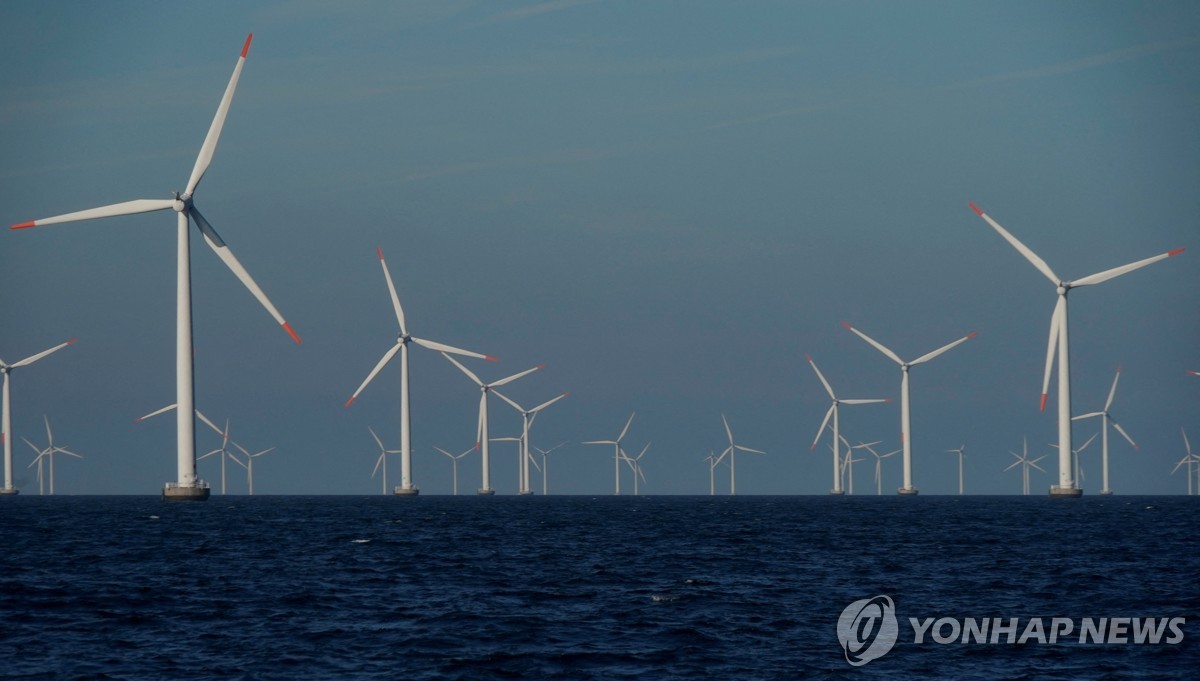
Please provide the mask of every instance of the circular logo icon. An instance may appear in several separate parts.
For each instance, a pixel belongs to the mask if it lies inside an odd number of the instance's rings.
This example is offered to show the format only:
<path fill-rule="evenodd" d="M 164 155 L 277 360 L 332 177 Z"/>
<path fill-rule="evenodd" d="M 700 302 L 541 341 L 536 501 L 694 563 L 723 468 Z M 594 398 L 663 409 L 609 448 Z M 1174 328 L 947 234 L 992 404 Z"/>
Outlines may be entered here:
<path fill-rule="evenodd" d="M 884 594 L 873 598 L 855 601 L 845 608 L 837 622 L 837 634 L 844 651 L 847 662 L 853 666 L 861 666 L 886 654 L 894 645 L 898 636 L 898 628 L 894 604 L 891 598 Z"/>

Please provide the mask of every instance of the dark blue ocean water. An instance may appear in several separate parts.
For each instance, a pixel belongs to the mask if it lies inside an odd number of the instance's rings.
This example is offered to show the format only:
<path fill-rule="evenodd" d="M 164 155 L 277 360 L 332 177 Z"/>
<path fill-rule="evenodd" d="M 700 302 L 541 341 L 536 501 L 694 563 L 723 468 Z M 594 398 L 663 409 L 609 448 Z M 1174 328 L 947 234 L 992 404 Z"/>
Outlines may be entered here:
<path fill-rule="evenodd" d="M 216 497 L 204 504 L 166 504 L 153 497 L 20 497 L 0 500 L 0 675 L 6 678 L 487 679 L 1059 678 L 1200 678 L 1200 497 L 1092 497 L 1071 501 L 1034 497 L 738 497 L 420 497 Z M 907 617 L 1186 617 L 1183 641 L 1173 645 L 915 644 L 907 621 Z M 896 649 L 860 668 L 847 664 L 835 630 L 838 617 L 849 602 L 882 594 L 894 599 L 902 633 Z"/>

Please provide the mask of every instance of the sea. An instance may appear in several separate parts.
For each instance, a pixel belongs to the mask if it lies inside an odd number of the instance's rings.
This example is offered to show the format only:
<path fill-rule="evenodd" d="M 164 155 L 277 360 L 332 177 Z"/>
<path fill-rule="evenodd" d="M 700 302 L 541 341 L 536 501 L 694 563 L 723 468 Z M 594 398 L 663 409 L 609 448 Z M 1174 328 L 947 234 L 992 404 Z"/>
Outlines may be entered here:
<path fill-rule="evenodd" d="M 21 496 L 0 500 L 0 678 L 18 679 L 1200 679 L 1200 497 L 929 497 L 445 496 L 215 496 L 205 503 L 164 503 L 155 496 Z M 1007 622 L 994 641 L 956 636 L 968 619 Z M 1080 641 L 1080 630 L 1103 619 L 1113 631 Z M 1127 620 L 1161 633 L 1135 640 Z M 878 618 L 862 618 L 864 600 L 877 603 Z M 848 616 L 856 619 L 849 637 L 838 626 Z M 891 646 L 883 602 L 895 621 Z M 864 650 L 884 651 L 863 662 Z M 1053 624 L 1063 636 L 1047 639 Z"/>

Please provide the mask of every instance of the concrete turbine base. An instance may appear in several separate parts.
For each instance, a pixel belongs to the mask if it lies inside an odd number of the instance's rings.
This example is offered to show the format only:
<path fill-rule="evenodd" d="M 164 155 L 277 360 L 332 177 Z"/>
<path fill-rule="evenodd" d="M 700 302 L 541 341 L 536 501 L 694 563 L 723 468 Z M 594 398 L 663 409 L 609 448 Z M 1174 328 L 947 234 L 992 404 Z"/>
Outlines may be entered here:
<path fill-rule="evenodd" d="M 15 496 L 19 494 L 19 490 L 16 488 L 0 488 L 0 496 Z"/>
<path fill-rule="evenodd" d="M 911 488 L 898 488 L 897 494 L 901 496 L 915 496 L 919 494 L 918 488 L 913 487 Z"/>
<path fill-rule="evenodd" d="M 1098 494 L 1106 496 L 1111 495 L 1114 493 L 1112 489 L 1108 489 L 1104 490 L 1101 490 Z"/>
<path fill-rule="evenodd" d="M 414 487 L 406 488 L 399 486 L 395 486 L 393 492 L 394 496 L 415 496 L 419 495 L 419 488 Z"/>
<path fill-rule="evenodd" d="M 162 501 L 208 501 L 210 494 L 210 489 L 206 486 L 180 486 L 175 483 L 167 483 L 162 490 Z"/>
<path fill-rule="evenodd" d="M 495 494 L 495 491 L 491 489 L 479 489 L 476 493 L 480 496 L 490 496 Z"/>
<path fill-rule="evenodd" d="M 525 491 L 521 491 L 517 494 L 520 496 L 529 496 L 534 494 L 534 492 L 530 490 L 523 490 Z"/>
<path fill-rule="evenodd" d="M 1049 490 L 1049 496 L 1056 498 L 1074 498 L 1081 497 L 1083 493 L 1082 488 L 1075 487 L 1065 488 L 1057 486 L 1052 486 Z"/>
<path fill-rule="evenodd" d="M 832 495 L 836 496 L 845 495 L 845 491 L 843 490 L 830 490 L 829 494 Z"/>

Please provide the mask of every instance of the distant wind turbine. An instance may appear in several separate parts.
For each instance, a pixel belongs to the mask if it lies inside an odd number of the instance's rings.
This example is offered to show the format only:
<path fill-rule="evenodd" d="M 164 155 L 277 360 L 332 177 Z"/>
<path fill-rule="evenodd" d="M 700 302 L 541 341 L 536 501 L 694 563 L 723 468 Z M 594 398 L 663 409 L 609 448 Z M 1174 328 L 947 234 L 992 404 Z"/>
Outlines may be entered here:
<path fill-rule="evenodd" d="M 254 459 L 273 451 L 276 447 L 271 447 L 252 454 L 248 450 L 238 443 L 234 442 L 234 446 L 242 452 L 245 458 L 244 463 L 235 458 L 233 460 L 247 470 L 248 490 L 248 494 L 252 496 L 254 494 L 253 467 Z"/>
<path fill-rule="evenodd" d="M 900 366 L 902 372 L 901 393 L 901 435 L 903 450 L 903 486 L 897 491 L 903 495 L 915 495 L 918 491 L 912 484 L 912 433 L 910 413 L 909 380 L 910 368 L 931 360 L 977 335 L 973 332 L 963 337 L 909 362 L 904 361 L 894 352 L 846 322 L 842 322 L 843 326 L 857 335 Z"/>
<path fill-rule="evenodd" d="M 402 450 L 390 450 L 385 447 L 376 432 L 370 427 L 367 428 L 381 450 L 370 478 L 374 478 L 376 474 L 382 471 L 381 480 L 381 495 L 388 495 L 387 476 L 387 465 L 386 463 L 388 454 L 399 454 Z"/>
<path fill-rule="evenodd" d="M 620 434 L 615 440 L 604 440 L 588 441 L 581 443 L 586 445 L 593 444 L 610 444 L 614 446 L 614 455 L 615 495 L 620 495 L 620 459 L 622 454 L 621 443 L 628 431 L 636 412 L 632 412 Z"/>
<path fill-rule="evenodd" d="M 875 464 L 875 473 L 874 477 L 877 488 L 877 496 L 881 494 L 881 460 L 902 452 L 902 449 L 897 449 L 885 454 L 881 455 L 873 449 L 873 445 L 879 443 L 865 443 L 859 445 L 873 455 L 876 459 Z"/>
<path fill-rule="evenodd" d="M 399 329 L 396 342 L 382 357 L 371 372 L 345 404 L 348 408 L 363 390 L 390 361 L 396 354 L 400 354 L 401 388 L 401 463 L 402 483 L 394 492 L 400 495 L 417 495 L 419 491 L 412 481 L 411 436 L 410 420 L 408 347 L 411 342 L 431 350 L 438 351 L 448 358 L 450 353 L 493 361 L 498 360 L 494 357 L 411 336 L 407 330 L 404 313 L 389 271 L 383 256 L 381 248 L 377 247 L 377 253 L 383 271 Z"/>
<path fill-rule="evenodd" d="M 439 447 L 435 447 L 435 450 L 449 458 L 452 462 L 453 488 L 453 495 L 458 496 L 457 485 L 457 466 L 458 460 L 478 449 L 478 445 L 476 445 L 457 455 L 452 454 Z"/>
<path fill-rule="evenodd" d="M 548 455 L 563 446 L 567 444 L 567 442 L 562 442 L 548 449 L 544 450 L 537 447 L 533 447 L 542 455 L 542 467 L 543 497 L 548 494 L 547 480 L 548 476 Z"/>
<path fill-rule="evenodd" d="M 1181 432 L 1185 445 L 1186 455 L 1176 464 L 1175 468 L 1170 472 L 1173 476 L 1185 463 L 1187 466 L 1188 488 L 1188 496 L 1193 495 L 1193 469 L 1194 465 L 1200 463 L 1200 455 L 1191 453 L 1190 444 L 1185 431 L 1181 427 Z M 1199 466 L 1196 475 L 1197 485 L 1200 485 L 1200 468 Z"/>
<path fill-rule="evenodd" d="M 844 493 L 841 480 L 841 458 L 839 452 L 840 445 L 839 418 L 839 406 L 843 404 L 848 405 L 853 405 L 890 402 L 890 399 L 840 399 L 836 396 L 829 383 L 818 368 L 810 355 L 806 355 L 806 358 L 832 400 L 832 403 L 824 418 L 809 451 L 814 450 L 832 417 L 833 435 L 833 488 L 829 494 L 840 495 Z"/>
<path fill-rule="evenodd" d="M 0 407 L 0 441 L 3 441 L 4 453 L 4 486 L 0 490 L 0 496 L 18 494 L 19 490 L 14 486 L 12 454 L 11 447 L 12 433 L 11 428 L 10 373 L 15 369 L 30 365 L 47 356 L 75 342 L 75 338 L 9 365 L 0 359 L 0 374 L 3 374 L 2 403 Z"/>
<path fill-rule="evenodd" d="M 236 459 L 232 452 L 228 451 L 229 440 L 229 419 L 227 418 L 224 431 L 217 431 L 222 437 L 222 443 L 220 448 L 212 450 L 201 456 L 196 460 L 199 461 L 215 455 L 219 455 L 221 463 L 221 494 L 226 495 L 226 458 Z"/>
<path fill-rule="evenodd" d="M 565 392 L 531 409 L 526 409 L 513 400 L 504 395 L 497 390 L 492 390 L 493 393 L 511 406 L 522 415 L 523 425 L 522 434 L 520 438 L 521 447 L 519 475 L 519 494 L 527 495 L 532 493 L 530 482 L 529 463 L 532 458 L 529 449 L 529 431 L 538 414 L 543 410 L 569 395 L 569 392 Z"/>
<path fill-rule="evenodd" d="M 1070 368 L 1067 296 L 1073 288 L 1101 283 L 1179 254 L 1186 250 L 1181 248 L 1071 281 L 1064 280 L 1054 273 L 1046 262 L 1002 227 L 981 209 L 970 202 L 969 206 L 1055 286 L 1058 298 L 1051 319 L 1040 407 L 1044 411 L 1047 398 L 1050 376 L 1057 349 L 1058 369 L 1058 460 L 1059 466 L 1058 485 L 1050 487 L 1050 495 L 1073 497 L 1082 495 L 1082 489 L 1072 477 L 1071 459 L 1072 455 Z"/>
<path fill-rule="evenodd" d="M 1103 410 L 1073 417 L 1072 421 L 1084 420 L 1095 417 L 1101 417 L 1102 469 L 1102 489 L 1100 493 L 1104 495 L 1113 494 L 1109 486 L 1108 428 L 1110 424 L 1137 450 L 1138 446 L 1111 414 L 1110 409 L 1114 399 L 1118 381 L 1122 370 L 1118 367 L 1106 401 Z"/>
<path fill-rule="evenodd" d="M 1036 464 L 1046 456 L 1044 455 L 1032 460 L 1028 460 L 1028 455 L 1027 440 L 1023 440 L 1023 454 L 1019 455 L 1010 451 L 1011 455 L 1018 460 L 1003 470 L 1007 471 L 1019 465 L 1022 465 L 1023 495 L 1030 495 L 1029 466 L 1044 472 L 1046 471 Z"/>
<path fill-rule="evenodd" d="M 40 450 L 27 439 L 22 438 L 25 442 L 38 456 L 26 467 L 31 467 L 36 463 L 38 467 L 39 495 L 43 493 L 43 468 L 42 463 L 44 458 L 48 461 L 49 473 L 49 487 L 50 495 L 55 495 L 54 455 L 59 453 L 82 459 L 81 455 L 68 450 L 64 447 L 54 445 L 53 436 L 49 422 L 48 417 L 44 415 L 48 444 L 46 448 Z"/>
<path fill-rule="evenodd" d="M 190 240 L 189 219 L 195 222 L 207 244 L 293 340 L 300 344 L 300 339 L 211 225 L 199 212 L 193 203 L 193 195 L 211 163 L 252 39 L 252 34 L 247 38 L 182 194 L 176 193 L 172 199 L 140 199 L 13 225 L 12 230 L 52 224 L 173 209 L 177 216 L 176 384 L 176 403 L 182 406 L 177 415 L 177 481 L 164 485 L 163 496 L 164 500 L 207 500 L 210 490 L 197 482 L 196 469 L 194 420 L 191 416 L 194 404 L 192 337 L 193 333 L 190 258 Z M 179 86 L 184 92 L 190 88 L 190 84 L 184 83 Z"/>
<path fill-rule="evenodd" d="M 958 493 L 960 496 L 964 494 L 963 475 L 963 465 L 964 461 L 965 445 L 960 445 L 960 448 L 945 450 L 949 453 L 952 453 L 958 455 L 958 479 L 959 477 Z"/>
<path fill-rule="evenodd" d="M 481 393 L 477 426 L 477 442 L 481 445 L 482 465 L 482 486 L 477 493 L 481 495 L 491 495 L 495 493 L 490 484 L 489 428 L 488 423 L 488 404 L 487 395 L 495 388 L 500 387 L 540 369 L 545 365 L 537 366 L 490 383 L 485 383 L 472 372 L 445 352 L 441 352 L 443 356 L 460 370 L 480 388 Z"/>
<path fill-rule="evenodd" d="M 736 495 L 735 478 L 735 455 L 737 451 L 760 454 L 766 455 L 766 452 L 735 444 L 729 424 L 724 414 L 722 414 L 722 419 L 729 443 L 726 449 L 718 457 L 717 464 L 727 455 L 729 456 L 730 476 L 730 495 Z"/>
<path fill-rule="evenodd" d="M 629 457 L 622 452 L 622 457 L 633 471 L 634 489 L 634 496 L 639 496 L 639 491 L 638 482 L 639 476 L 644 483 L 645 477 L 641 469 L 640 461 L 650 447 L 650 443 L 647 443 L 637 457 Z"/>

